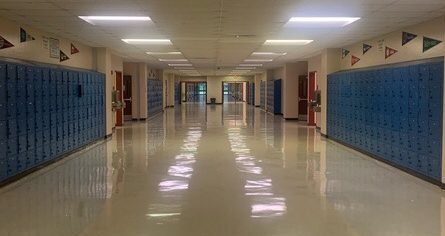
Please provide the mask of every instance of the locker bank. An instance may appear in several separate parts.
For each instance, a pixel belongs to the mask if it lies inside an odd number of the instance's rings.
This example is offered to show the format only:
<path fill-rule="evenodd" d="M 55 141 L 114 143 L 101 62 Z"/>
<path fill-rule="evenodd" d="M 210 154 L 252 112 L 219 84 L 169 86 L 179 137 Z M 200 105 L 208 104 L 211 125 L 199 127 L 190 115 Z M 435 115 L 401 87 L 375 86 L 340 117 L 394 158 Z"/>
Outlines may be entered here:
<path fill-rule="evenodd" d="M 328 1 L 177 0 L 80 1 L 76 0 L 18 1 L 0 1 L 0 235 L 192 235 L 237 236 L 332 235 L 445 236 L 445 190 L 444 113 L 445 2 L 436 0 Z"/>

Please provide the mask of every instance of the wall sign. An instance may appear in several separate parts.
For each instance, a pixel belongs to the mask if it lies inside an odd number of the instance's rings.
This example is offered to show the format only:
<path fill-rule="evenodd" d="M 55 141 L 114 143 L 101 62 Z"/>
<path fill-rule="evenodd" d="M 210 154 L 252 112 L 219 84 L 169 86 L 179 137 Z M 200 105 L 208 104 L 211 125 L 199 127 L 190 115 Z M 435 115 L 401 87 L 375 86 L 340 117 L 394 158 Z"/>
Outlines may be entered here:
<path fill-rule="evenodd" d="M 408 43 L 412 41 L 413 39 L 417 38 L 417 35 L 411 33 L 405 32 L 403 32 L 402 35 L 402 46 L 403 46 Z"/>
<path fill-rule="evenodd" d="M 367 44 L 363 44 L 363 55 L 367 53 L 373 46 Z"/>
<path fill-rule="evenodd" d="M 351 52 L 349 50 L 343 49 L 342 50 L 342 58 L 344 58 Z"/>
<path fill-rule="evenodd" d="M 398 52 L 398 50 L 388 47 L 386 47 L 385 52 L 385 59 L 389 58 L 390 57 L 396 53 Z"/>
<path fill-rule="evenodd" d="M 361 60 L 361 59 L 353 55 L 351 57 L 351 66 L 353 66 Z"/>
<path fill-rule="evenodd" d="M 58 39 L 50 38 L 49 39 L 49 45 L 50 57 L 53 58 L 60 58 L 60 52 L 59 41 Z"/>
<path fill-rule="evenodd" d="M 78 51 L 77 47 L 74 47 L 76 46 L 71 43 L 71 55 L 78 53 L 79 53 L 79 49 Z"/>
<path fill-rule="evenodd" d="M 423 52 L 425 52 L 436 46 L 441 43 L 442 43 L 442 41 L 426 37 L 424 37 L 423 40 Z"/>
<path fill-rule="evenodd" d="M 1 36 L 0 37 L 0 49 L 11 48 L 9 47 L 14 47 L 14 45 Z"/>
<path fill-rule="evenodd" d="M 24 30 L 23 28 L 20 28 L 20 41 L 21 43 L 35 40 L 35 38 Z"/>
<path fill-rule="evenodd" d="M 70 59 L 64 52 L 60 50 L 60 62 L 62 62 Z"/>

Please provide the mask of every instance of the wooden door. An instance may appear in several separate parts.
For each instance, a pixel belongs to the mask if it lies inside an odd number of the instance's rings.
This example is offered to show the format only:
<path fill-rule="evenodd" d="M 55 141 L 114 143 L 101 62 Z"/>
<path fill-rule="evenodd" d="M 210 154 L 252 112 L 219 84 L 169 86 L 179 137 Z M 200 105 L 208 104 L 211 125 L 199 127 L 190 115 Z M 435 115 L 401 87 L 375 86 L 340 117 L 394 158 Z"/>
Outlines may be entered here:
<path fill-rule="evenodd" d="M 314 93 L 316 89 L 316 72 L 310 72 L 309 75 L 308 95 L 309 102 L 315 100 L 315 95 Z M 309 106 L 308 108 L 308 125 L 312 126 L 316 126 L 315 113 Z"/>
<path fill-rule="evenodd" d="M 124 115 L 125 116 L 125 120 L 131 120 L 132 118 L 132 77 L 128 75 L 124 75 L 123 80 L 123 100 L 125 104 Z"/>
<path fill-rule="evenodd" d="M 298 81 L 299 85 L 299 119 L 302 120 L 306 120 L 307 118 L 308 97 L 308 80 L 306 75 L 304 76 L 300 76 Z"/>
<path fill-rule="evenodd" d="M 118 95 L 117 95 L 120 101 L 123 101 L 123 83 L 122 72 L 117 72 L 117 71 L 115 72 L 116 76 L 116 90 L 119 90 Z M 116 126 L 123 126 L 123 113 L 122 109 L 118 109 L 117 111 L 116 109 Z"/>

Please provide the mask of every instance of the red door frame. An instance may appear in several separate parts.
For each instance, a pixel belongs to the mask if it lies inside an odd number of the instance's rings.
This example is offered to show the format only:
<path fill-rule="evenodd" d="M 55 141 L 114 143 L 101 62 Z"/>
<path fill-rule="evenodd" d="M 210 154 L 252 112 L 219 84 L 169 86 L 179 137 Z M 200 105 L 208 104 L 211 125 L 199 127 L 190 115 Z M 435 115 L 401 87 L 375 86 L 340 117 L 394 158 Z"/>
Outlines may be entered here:
<path fill-rule="evenodd" d="M 116 90 L 120 91 L 119 92 L 118 96 L 120 101 L 123 101 L 123 81 L 122 72 L 116 71 L 115 70 L 116 78 Z M 116 111 L 116 126 L 123 126 L 123 109 L 119 109 L 117 110 Z"/>
<path fill-rule="evenodd" d="M 315 100 L 315 93 L 314 93 L 316 89 L 316 78 L 317 72 L 315 71 L 311 72 L 309 72 L 308 91 L 308 102 Z M 316 126 L 315 116 L 315 112 L 308 105 L 308 125 L 311 126 Z"/>

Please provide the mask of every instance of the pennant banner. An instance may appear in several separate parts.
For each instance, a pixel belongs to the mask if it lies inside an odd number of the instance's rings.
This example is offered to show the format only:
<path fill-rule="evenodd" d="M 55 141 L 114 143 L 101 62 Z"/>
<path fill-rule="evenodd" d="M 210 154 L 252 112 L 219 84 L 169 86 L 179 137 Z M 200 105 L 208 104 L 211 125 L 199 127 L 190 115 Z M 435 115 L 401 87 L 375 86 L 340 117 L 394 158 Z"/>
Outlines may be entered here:
<path fill-rule="evenodd" d="M 372 47 L 372 46 L 367 44 L 363 44 L 363 55 L 367 53 L 365 52 L 368 52 Z"/>
<path fill-rule="evenodd" d="M 23 28 L 20 28 L 20 42 L 23 43 L 21 42 L 26 42 L 35 40 L 35 38 L 24 30 Z"/>
<path fill-rule="evenodd" d="M 393 55 L 398 52 L 398 51 L 392 48 L 386 47 L 385 52 L 385 59 L 386 59 L 390 57 Z"/>
<path fill-rule="evenodd" d="M 70 59 L 65 53 L 60 50 L 60 62 L 62 62 Z"/>
<path fill-rule="evenodd" d="M 417 35 L 411 33 L 405 32 L 403 32 L 402 35 L 402 46 L 403 46 L 408 43 L 412 41 L 413 39 L 417 38 Z"/>
<path fill-rule="evenodd" d="M 349 50 L 343 49 L 342 50 L 342 58 L 344 58 L 351 52 Z"/>
<path fill-rule="evenodd" d="M 439 44 L 443 42 L 442 41 L 426 37 L 424 37 L 423 40 L 423 52 L 425 52 L 429 50 Z"/>
<path fill-rule="evenodd" d="M 361 60 L 361 59 L 353 55 L 352 54 L 351 61 L 351 66 L 353 66 Z"/>
<path fill-rule="evenodd" d="M 1 36 L 0 37 L 0 49 L 11 48 L 9 47 L 14 47 L 14 45 Z"/>
<path fill-rule="evenodd" d="M 79 51 L 71 42 L 71 55 L 78 53 L 79 53 Z"/>

